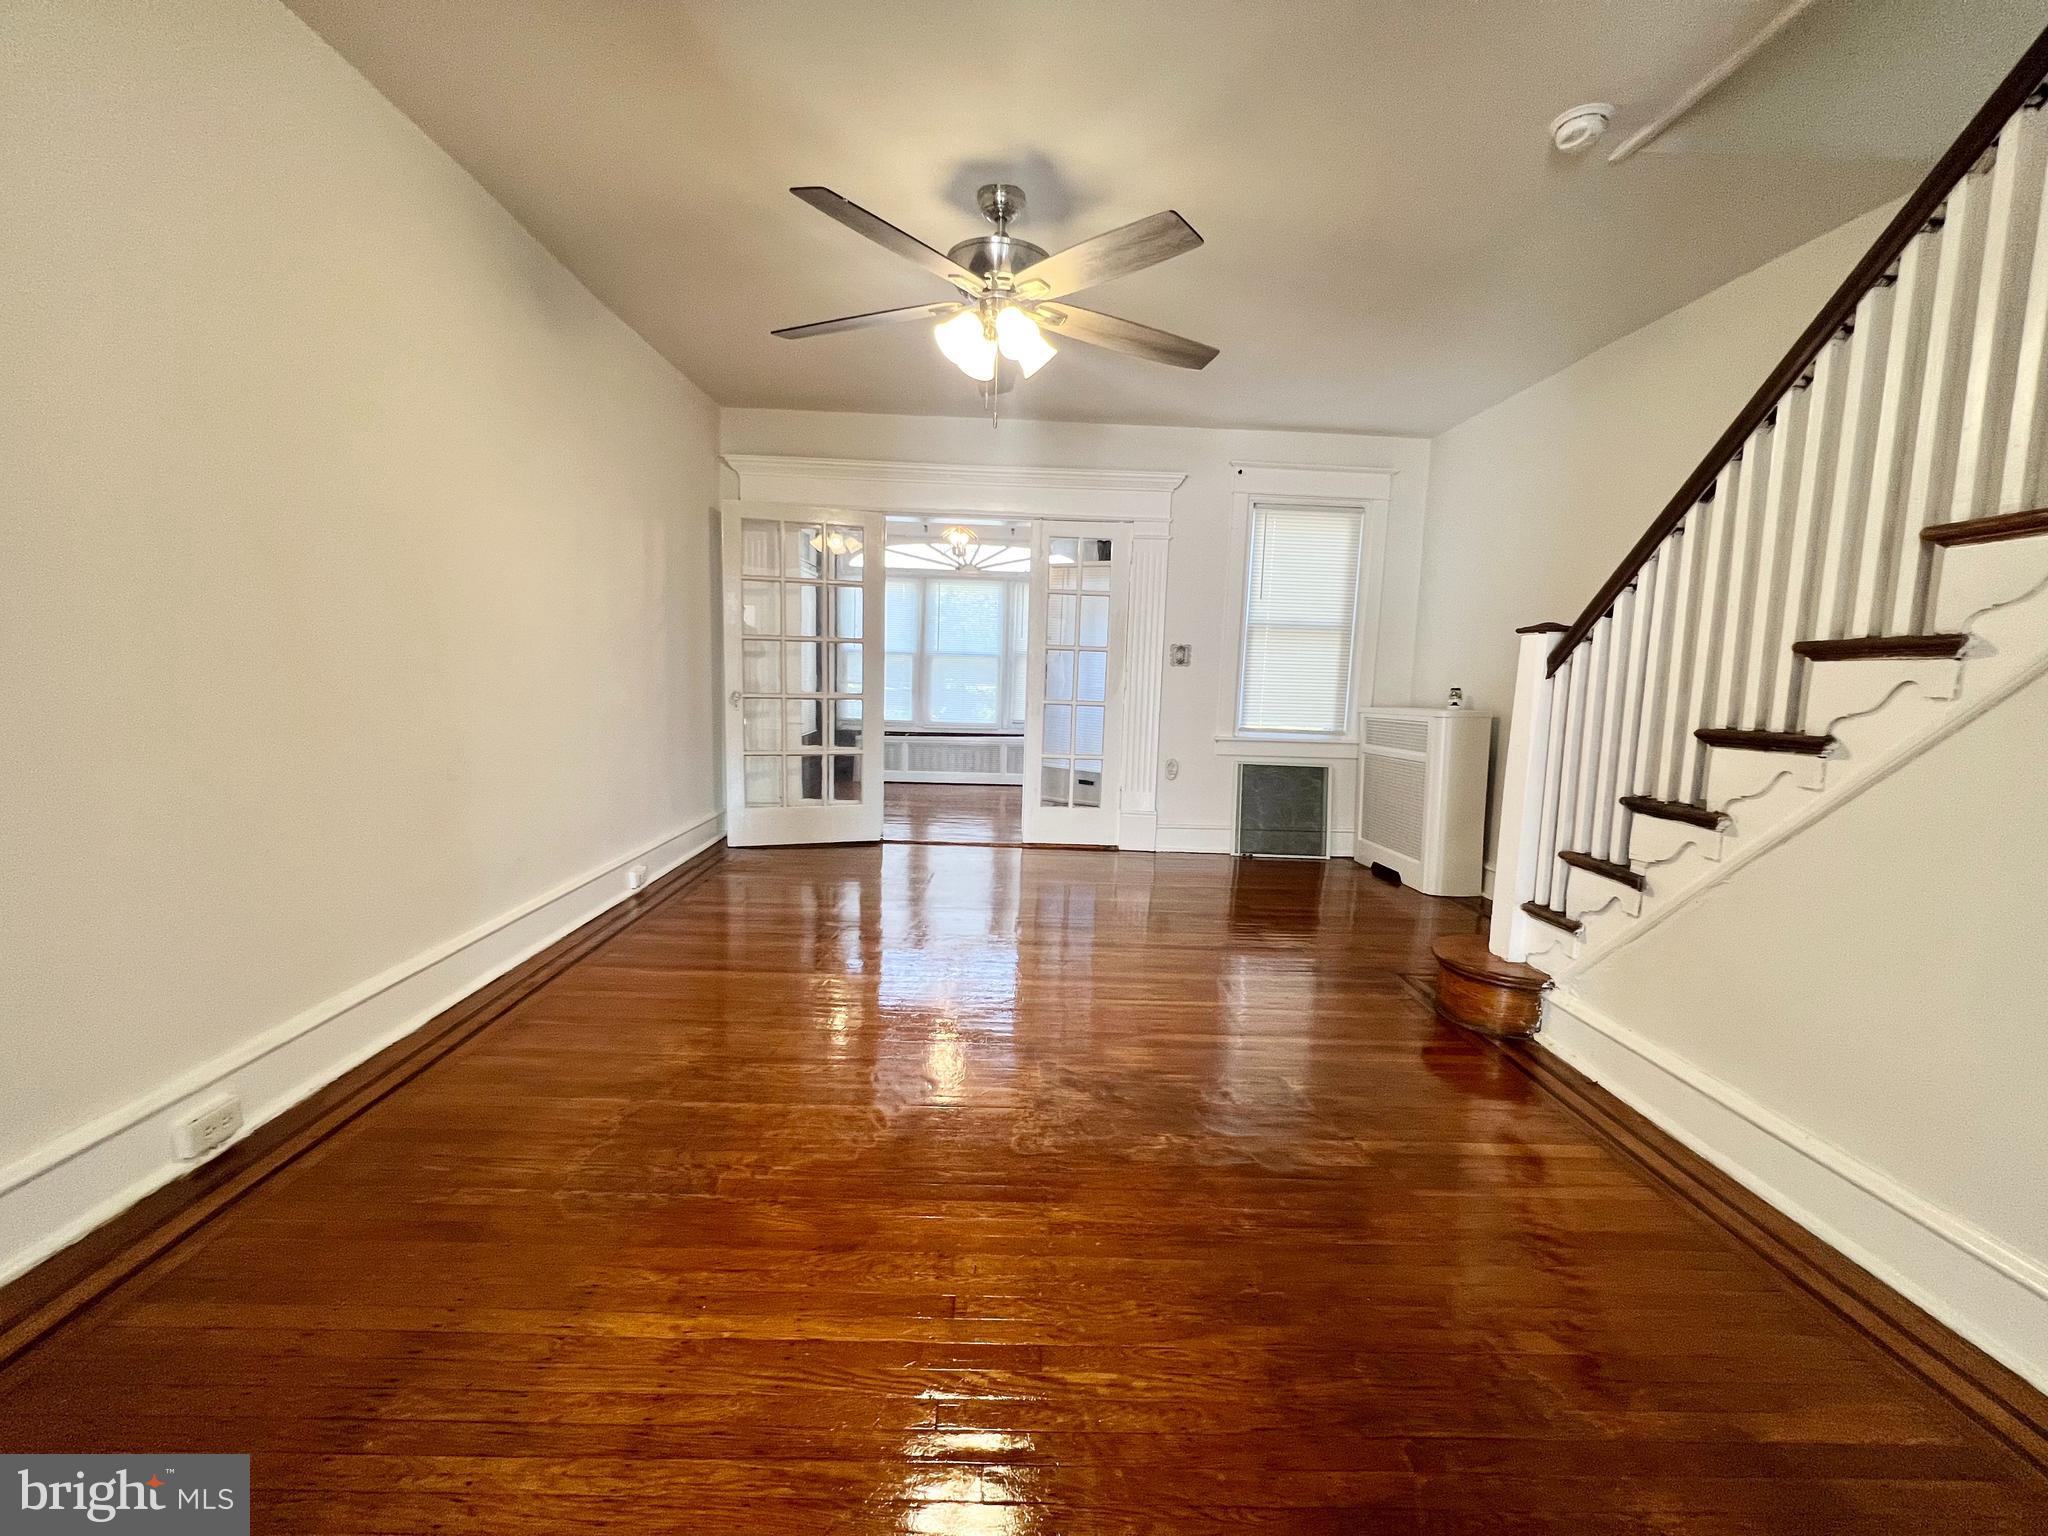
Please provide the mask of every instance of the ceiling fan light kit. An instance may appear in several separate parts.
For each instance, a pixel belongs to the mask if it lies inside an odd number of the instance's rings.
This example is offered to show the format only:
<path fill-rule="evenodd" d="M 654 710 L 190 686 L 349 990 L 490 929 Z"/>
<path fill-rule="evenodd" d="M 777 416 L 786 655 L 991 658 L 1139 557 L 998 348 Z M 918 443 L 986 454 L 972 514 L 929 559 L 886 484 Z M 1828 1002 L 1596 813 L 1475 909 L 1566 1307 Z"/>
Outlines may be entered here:
<path fill-rule="evenodd" d="M 1054 254 L 1010 234 L 1009 223 L 1023 212 L 1025 196 L 1016 186 L 999 183 L 981 186 L 976 200 L 993 231 L 959 243 L 943 254 L 825 187 L 796 187 L 791 193 L 837 221 L 952 284 L 964 297 L 775 330 L 778 338 L 799 339 L 913 319 L 933 320 L 935 340 L 943 356 L 980 385 L 993 414 L 995 397 L 1021 377 L 1030 379 L 1059 352 L 1044 333 L 1182 368 L 1201 369 L 1218 354 L 1217 349 L 1160 330 L 1065 302 L 1065 295 L 1135 272 L 1202 245 L 1201 236 L 1175 211 L 1157 213 Z"/>

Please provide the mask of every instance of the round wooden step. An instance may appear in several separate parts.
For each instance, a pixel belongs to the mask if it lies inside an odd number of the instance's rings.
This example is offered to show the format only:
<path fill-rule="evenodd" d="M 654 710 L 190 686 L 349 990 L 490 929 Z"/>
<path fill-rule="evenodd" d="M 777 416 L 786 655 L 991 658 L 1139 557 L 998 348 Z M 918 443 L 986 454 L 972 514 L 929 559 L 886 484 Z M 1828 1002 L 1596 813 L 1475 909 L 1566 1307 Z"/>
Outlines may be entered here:
<path fill-rule="evenodd" d="M 1496 957 L 1477 933 L 1446 936 L 1436 941 L 1432 951 L 1438 963 L 1436 1010 L 1440 1018 L 1493 1038 L 1522 1038 L 1535 1034 L 1540 1021 L 1540 992 L 1550 984 L 1550 978 L 1538 968 Z"/>

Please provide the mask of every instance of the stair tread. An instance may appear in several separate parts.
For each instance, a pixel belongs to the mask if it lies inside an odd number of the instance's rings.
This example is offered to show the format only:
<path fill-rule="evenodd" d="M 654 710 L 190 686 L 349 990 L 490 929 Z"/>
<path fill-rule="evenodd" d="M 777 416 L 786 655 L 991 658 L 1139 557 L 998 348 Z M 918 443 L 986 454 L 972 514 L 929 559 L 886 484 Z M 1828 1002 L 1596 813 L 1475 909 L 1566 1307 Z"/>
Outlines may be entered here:
<path fill-rule="evenodd" d="M 1627 865 L 1599 858 L 1587 853 L 1576 851 L 1563 851 L 1557 856 L 1565 863 L 1575 868 L 1583 869 L 1637 890 L 1645 889 L 1645 877 Z"/>
<path fill-rule="evenodd" d="M 1942 547 L 2001 541 L 2007 539 L 2048 534 L 2048 508 L 2044 508 L 1930 525 L 1922 530 L 1921 537 L 1925 542 Z"/>
<path fill-rule="evenodd" d="M 1827 660 L 1953 658 L 1961 655 L 1970 638 L 1966 633 L 1893 636 L 1870 636 L 1835 639 L 1802 640 L 1792 646 L 1794 653 L 1810 660 L 1823 661 Z"/>
<path fill-rule="evenodd" d="M 1706 745 L 1735 749 L 1808 755 L 1824 755 L 1834 744 L 1834 737 L 1827 735 L 1747 729 L 1702 727 L 1695 731 L 1696 738 Z"/>
<path fill-rule="evenodd" d="M 1571 934 L 1578 934 L 1582 929 L 1582 924 L 1562 912 L 1534 901 L 1523 903 L 1522 910 L 1528 915 Z"/>
<path fill-rule="evenodd" d="M 1651 796 L 1630 795 L 1621 797 L 1620 804 L 1631 812 L 1656 819 L 1673 820 L 1713 830 L 1721 830 L 1726 824 L 1727 818 L 1722 814 L 1705 807 L 1683 802 L 1661 800 Z"/>

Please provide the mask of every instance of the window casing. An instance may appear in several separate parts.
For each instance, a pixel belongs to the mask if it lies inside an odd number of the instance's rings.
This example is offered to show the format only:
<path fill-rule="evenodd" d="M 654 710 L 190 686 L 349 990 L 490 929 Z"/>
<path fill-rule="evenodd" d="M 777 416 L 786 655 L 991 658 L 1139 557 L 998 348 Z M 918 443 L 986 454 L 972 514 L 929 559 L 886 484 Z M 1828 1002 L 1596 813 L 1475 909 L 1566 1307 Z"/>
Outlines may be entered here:
<path fill-rule="evenodd" d="M 1011 732 L 1021 730 L 1025 712 L 1027 582 L 1019 577 L 936 575 L 890 575 L 886 585 L 884 721 L 888 727 L 917 730 Z"/>
<path fill-rule="evenodd" d="M 1347 729 L 1353 698 L 1364 516 L 1362 507 L 1254 501 L 1251 506 L 1235 729 L 1243 733 L 1322 736 L 1340 735 Z"/>

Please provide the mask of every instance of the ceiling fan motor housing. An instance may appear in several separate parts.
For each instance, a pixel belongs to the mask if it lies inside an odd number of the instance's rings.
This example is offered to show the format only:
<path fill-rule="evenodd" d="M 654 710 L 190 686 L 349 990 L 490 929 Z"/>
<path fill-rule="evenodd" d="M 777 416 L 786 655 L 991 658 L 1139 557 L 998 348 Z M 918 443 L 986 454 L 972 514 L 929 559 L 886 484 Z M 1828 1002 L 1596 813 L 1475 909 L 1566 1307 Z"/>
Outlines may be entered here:
<path fill-rule="evenodd" d="M 1008 223 L 1022 216 L 1026 200 L 1021 189 L 1011 184 L 997 183 L 980 186 L 976 198 L 981 211 L 995 228 L 991 233 L 958 243 L 946 255 L 978 278 L 995 276 L 1009 277 L 1047 256 L 1042 247 L 1008 235 Z"/>

